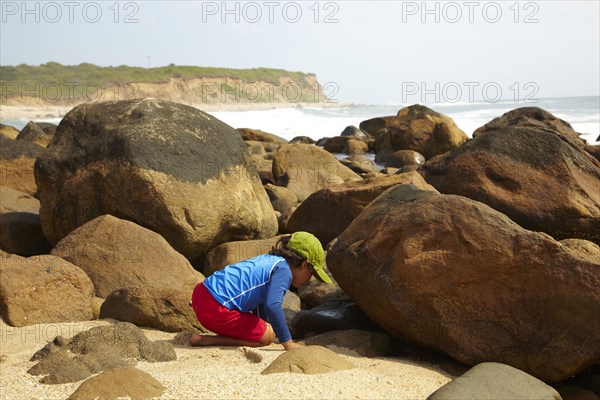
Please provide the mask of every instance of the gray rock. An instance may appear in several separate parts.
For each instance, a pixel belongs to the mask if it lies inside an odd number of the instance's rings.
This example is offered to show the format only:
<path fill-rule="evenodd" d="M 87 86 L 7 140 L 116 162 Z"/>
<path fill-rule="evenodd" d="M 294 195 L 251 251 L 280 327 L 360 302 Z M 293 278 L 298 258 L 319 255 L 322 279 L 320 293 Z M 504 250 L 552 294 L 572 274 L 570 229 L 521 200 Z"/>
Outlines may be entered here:
<path fill-rule="evenodd" d="M 303 337 L 331 331 L 340 330 L 357 329 L 373 331 L 382 329 L 366 316 L 362 310 L 346 295 L 342 293 L 331 298 L 320 306 L 307 310 L 303 310 L 296 314 L 292 322 L 292 326 L 297 337 Z"/>
<path fill-rule="evenodd" d="M 152 342 L 146 338 L 142 331 L 133 324 L 121 322 L 113 325 L 92 328 L 76 335 L 71 339 L 65 339 L 59 336 L 40 350 L 36 352 L 30 361 L 39 361 L 27 371 L 32 375 L 47 375 L 40 380 L 40 383 L 53 384 L 79 381 L 91 375 L 113 368 L 135 365 L 139 359 L 149 362 L 159 362 L 176 360 L 176 354 L 172 343 L 164 341 Z"/>
<path fill-rule="evenodd" d="M 477 365 L 458 378 L 445 385 L 429 396 L 427 400 L 528 400 L 532 399 L 541 400 L 561 400 L 561 397 L 557 391 L 540 380 L 524 372 L 505 364 L 486 362 Z"/>

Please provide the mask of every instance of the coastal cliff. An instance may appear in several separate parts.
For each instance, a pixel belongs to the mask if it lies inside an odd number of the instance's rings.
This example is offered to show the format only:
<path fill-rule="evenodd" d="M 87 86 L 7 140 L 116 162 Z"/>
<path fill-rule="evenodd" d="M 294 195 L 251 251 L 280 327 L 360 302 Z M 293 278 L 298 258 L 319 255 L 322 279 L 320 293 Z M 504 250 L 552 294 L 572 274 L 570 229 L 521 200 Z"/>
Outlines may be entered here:
<path fill-rule="evenodd" d="M 329 101 L 315 74 L 264 68 L 244 69 L 229 69 L 205 67 L 176 66 L 172 64 L 166 67 L 146 68 L 122 66 L 116 67 L 102 67 L 89 64 L 82 64 L 75 66 L 64 66 L 58 63 L 51 62 L 40 66 L 0 66 L 0 104 L 8 106 L 73 106 L 87 102 L 134 99 L 151 97 L 196 106 L 217 106 L 234 107 L 238 105 L 274 106 L 291 105 L 302 103 L 323 103 Z"/>

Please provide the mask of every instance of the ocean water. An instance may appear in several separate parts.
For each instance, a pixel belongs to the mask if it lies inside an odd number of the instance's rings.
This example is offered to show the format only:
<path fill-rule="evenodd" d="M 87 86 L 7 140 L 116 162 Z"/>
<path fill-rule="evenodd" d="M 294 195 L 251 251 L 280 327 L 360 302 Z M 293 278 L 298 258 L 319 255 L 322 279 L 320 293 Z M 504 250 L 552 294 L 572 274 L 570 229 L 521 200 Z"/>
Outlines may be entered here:
<path fill-rule="evenodd" d="M 339 135 L 345 127 L 351 125 L 358 126 L 361 121 L 375 117 L 396 115 L 399 110 L 406 105 L 397 104 L 387 105 L 357 105 L 321 108 L 317 107 L 305 108 L 300 107 L 259 111 L 231 112 L 211 112 L 216 117 L 236 128 L 243 127 L 258 129 L 276 134 L 288 140 L 300 135 L 308 136 L 316 140 L 321 138 Z M 590 144 L 600 143 L 596 141 L 600 133 L 600 97 L 573 97 L 567 98 L 539 99 L 537 103 L 498 102 L 494 103 L 446 103 L 424 104 L 436 111 L 451 117 L 462 130 L 470 137 L 475 129 L 513 109 L 530 106 L 539 107 L 568 122 Z"/>
<path fill-rule="evenodd" d="M 210 112 L 214 116 L 235 128 L 253 128 L 272 133 L 289 140 L 297 136 L 307 136 L 317 140 L 321 138 L 339 135 L 345 127 L 351 125 L 358 126 L 361 121 L 375 117 L 395 115 L 400 109 L 408 104 L 390 104 L 386 105 L 344 105 L 324 107 L 293 107 L 263 110 Z M 590 144 L 600 144 L 596 140 L 600 134 L 600 97 L 577 97 L 540 99 L 533 103 L 516 103 L 511 101 L 491 103 L 487 102 L 451 103 L 424 104 L 436 111 L 451 117 L 462 130 L 470 137 L 475 129 L 510 110 L 530 106 L 537 106 L 570 123 L 575 130 Z M 29 121 L 25 120 L 0 120 L 1 123 L 14 126 L 20 130 Z M 46 119 L 41 121 L 58 123 L 61 119 Z"/>

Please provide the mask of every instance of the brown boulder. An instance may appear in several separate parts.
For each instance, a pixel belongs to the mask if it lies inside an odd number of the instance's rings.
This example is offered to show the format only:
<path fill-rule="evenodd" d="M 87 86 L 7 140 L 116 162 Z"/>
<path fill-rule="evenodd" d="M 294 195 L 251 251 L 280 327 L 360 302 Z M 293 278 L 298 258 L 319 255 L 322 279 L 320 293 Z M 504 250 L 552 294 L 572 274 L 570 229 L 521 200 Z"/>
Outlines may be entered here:
<path fill-rule="evenodd" d="M 307 136 L 297 136 L 293 138 L 287 143 L 291 144 L 295 144 L 293 143 L 300 144 L 315 144 L 315 140 Z"/>
<path fill-rule="evenodd" d="M 58 243 L 51 253 L 75 264 L 87 273 L 95 286 L 95 294 L 99 297 L 105 298 L 115 290 L 128 287 L 144 286 L 186 290 L 191 292 L 197 283 L 203 279 L 202 275 L 193 269 L 187 259 L 177 252 L 158 234 L 129 221 L 119 219 L 106 214 L 91 221 L 72 232 Z"/>
<path fill-rule="evenodd" d="M 327 138 L 323 143 L 323 148 L 327 151 L 331 153 L 341 153 L 343 152 L 347 142 L 352 138 L 344 136 L 334 136 L 336 137 Z"/>
<path fill-rule="evenodd" d="M 19 132 L 15 127 L 8 125 L 0 124 L 0 136 L 4 137 L 5 138 L 14 140 L 18 136 Z"/>
<path fill-rule="evenodd" d="M 57 128 L 57 125 L 52 123 L 37 121 L 39 122 L 35 122 L 37 126 L 41 128 L 48 136 L 53 137 L 56 132 Z"/>
<path fill-rule="evenodd" d="M 197 320 L 194 312 L 189 303 L 192 291 L 188 290 L 160 288 L 158 287 L 134 287 L 120 289 L 111 293 L 106 299 L 101 306 L 99 318 L 112 318 L 120 321 L 132 323 L 140 327 L 149 327 L 168 332 L 178 332 L 186 330 L 201 330 L 206 332 Z"/>
<path fill-rule="evenodd" d="M 346 142 L 344 147 L 343 150 L 344 153 L 352 155 L 353 154 L 362 154 L 366 153 L 369 149 L 369 148 L 367 143 L 361 140 L 351 138 Z"/>
<path fill-rule="evenodd" d="M 358 174 L 366 174 L 379 172 L 379 168 L 375 165 L 375 163 L 363 155 L 352 155 L 340 161 L 342 164 Z"/>
<path fill-rule="evenodd" d="M 600 145 L 589 145 L 584 147 L 584 149 L 595 158 L 595 159 L 600 161 Z"/>
<path fill-rule="evenodd" d="M 244 141 L 256 141 L 283 144 L 288 142 L 286 140 L 276 135 L 259 130 L 252 129 L 248 128 L 237 128 L 236 131 L 238 131 Z"/>
<path fill-rule="evenodd" d="M 600 247 L 597 245 L 589 241 L 580 239 L 565 239 L 560 241 L 561 245 L 565 246 L 581 254 L 585 254 L 592 257 L 600 258 Z"/>
<path fill-rule="evenodd" d="M 247 147 L 248 146 L 247 150 L 250 155 L 254 155 L 263 156 L 267 154 L 267 153 L 263 145 L 259 142 L 246 142 Z"/>
<path fill-rule="evenodd" d="M 377 152 L 390 153 L 399 150 L 412 150 L 420 153 L 427 159 L 446 152 L 460 146 L 468 140 L 467 135 L 459 129 L 451 118 L 420 105 L 414 105 L 401 109 L 393 120 L 387 121 L 386 133 L 382 135 L 390 141 L 384 140 Z M 383 139 L 377 138 L 380 143 Z"/>
<path fill-rule="evenodd" d="M 403 184 L 413 184 L 424 189 L 435 190 L 417 173 L 412 171 L 407 173 L 368 179 L 356 182 L 350 182 L 322 189 L 314 193 L 300 205 L 288 221 L 287 228 L 291 231 L 307 231 L 313 233 L 324 244 L 328 243 L 344 231 L 348 226 L 370 202 L 392 186 Z"/>
<path fill-rule="evenodd" d="M 36 159 L 44 149 L 38 145 L 22 140 L 12 140 L 0 135 L 0 186 L 12 188 L 30 195 L 34 195 L 38 192 L 34 176 L 34 164 Z"/>
<path fill-rule="evenodd" d="M 114 399 L 127 397 L 133 400 L 141 400 L 158 397 L 165 391 L 165 387 L 149 374 L 133 367 L 122 367 L 108 370 L 83 382 L 73 394 L 67 399 L 72 400 L 107 399 Z"/>
<path fill-rule="evenodd" d="M 460 195 L 482 202 L 503 213 L 526 229 L 545 232 L 558 239 L 569 238 L 582 238 L 600 244 L 600 163 L 585 153 L 565 142 L 559 134 L 545 130 L 518 127 L 492 131 L 468 142 L 460 148 L 428 161 L 421 169 L 427 182 L 443 193 Z"/>
<path fill-rule="evenodd" d="M 284 186 L 296 193 L 299 201 L 303 201 L 316 191 L 323 188 L 346 182 L 363 180 L 361 177 L 343 165 L 331 154 L 317 146 L 297 143 L 281 145 L 275 155 L 273 162 L 273 175 L 276 181 L 280 186 Z"/>
<path fill-rule="evenodd" d="M 52 139 L 52 135 L 47 134 L 43 129 L 34 122 L 30 121 L 20 132 L 16 139 L 19 140 L 24 140 L 38 145 L 42 147 L 46 147 Z"/>
<path fill-rule="evenodd" d="M 272 238 L 262 240 L 240 241 L 224 243 L 211 250 L 207 256 L 203 272 L 207 276 L 211 275 L 215 272 L 240 261 L 248 259 L 259 255 L 268 253 L 281 236 L 276 236 Z"/>
<path fill-rule="evenodd" d="M 463 363 L 473 365 L 486 361 L 505 363 L 549 382 L 562 380 L 600 361 L 600 272 L 600 258 L 574 251 L 542 233 L 527 231 L 500 213 L 485 205 L 463 197 L 420 190 L 412 185 L 401 185 L 390 189 L 369 205 L 339 237 L 327 254 L 327 264 L 342 289 L 352 297 L 366 314 L 394 335 L 418 344 L 437 348 Z"/>
<path fill-rule="evenodd" d="M 254 165 L 257 171 L 262 184 L 265 185 L 271 183 L 271 185 L 275 181 L 273 176 L 272 169 L 273 161 L 268 159 L 264 156 L 258 155 L 251 155 L 250 159 Z"/>
<path fill-rule="evenodd" d="M 282 214 L 289 211 L 293 207 L 298 206 L 298 199 L 295 193 L 287 188 L 270 184 L 265 185 L 265 189 L 273 207 L 275 211 L 279 211 Z"/>
<path fill-rule="evenodd" d="M 361 130 L 372 136 L 377 136 L 386 130 L 390 123 L 394 120 L 395 116 L 387 116 L 383 117 L 378 117 L 372 118 L 368 120 L 362 121 L 359 125 L 360 130 Z"/>
<path fill-rule="evenodd" d="M 0 186 L 0 215 L 9 212 L 25 212 L 38 214 L 40 206 L 39 200 L 25 193 L 8 187 Z"/>
<path fill-rule="evenodd" d="M 307 346 L 293 349 L 285 352 L 278 357 L 260 373 L 263 375 L 278 373 L 320 374 L 355 368 L 355 366 L 340 356 L 330 350 L 320 346 Z"/>
<path fill-rule="evenodd" d="M 343 293 L 339 286 L 329 271 L 325 265 L 324 269 L 333 282 L 330 284 L 325 284 L 316 279 L 311 279 L 305 284 L 299 287 L 297 292 L 299 297 L 302 301 L 309 309 L 317 307 L 334 297 L 343 296 Z"/>
<path fill-rule="evenodd" d="M 536 128 L 541 130 L 548 129 L 555 131 L 560 136 L 568 140 L 571 144 L 581 148 L 587 144 L 572 127 L 569 123 L 538 107 L 523 107 L 509 111 L 478 128 L 473 133 L 473 139 L 484 134 L 498 130 L 503 130 L 510 127 L 523 127 Z"/>
<path fill-rule="evenodd" d="M 35 170 L 41 201 L 40 215 L 46 236 L 52 243 L 56 243 L 76 228 L 101 215 L 109 214 L 138 223 L 160 234 L 178 251 L 191 260 L 204 256 L 212 247 L 227 241 L 272 237 L 277 231 L 276 217 L 239 133 L 214 117 L 192 107 L 154 99 L 137 99 L 124 101 L 88 103 L 76 107 L 63 118 L 53 141 L 37 160 Z"/>
<path fill-rule="evenodd" d="M 92 283 L 84 271 L 72 264 L 60 258 L 48 255 L 25 258 L 14 256 L 3 257 L 0 266 L 0 314 L 5 322 L 12 326 L 23 326 L 41 323 L 65 322 L 91 320 L 92 316 L 91 301 L 94 288 Z"/>
<path fill-rule="evenodd" d="M 425 158 L 419 153 L 415 151 L 409 150 L 398 150 L 388 156 L 385 163 L 385 167 L 399 168 L 400 169 L 404 167 L 411 166 L 419 166 L 425 163 Z"/>

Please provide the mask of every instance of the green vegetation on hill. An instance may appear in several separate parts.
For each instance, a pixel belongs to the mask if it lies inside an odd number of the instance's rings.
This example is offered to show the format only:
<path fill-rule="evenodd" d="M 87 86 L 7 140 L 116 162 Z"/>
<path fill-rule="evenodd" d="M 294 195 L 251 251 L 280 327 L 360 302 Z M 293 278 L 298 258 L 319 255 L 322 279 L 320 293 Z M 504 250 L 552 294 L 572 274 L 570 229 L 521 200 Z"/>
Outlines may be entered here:
<path fill-rule="evenodd" d="M 67 66 L 54 62 L 50 62 L 39 66 L 31 66 L 24 64 L 16 66 L 0 66 L 0 80 L 25 83 L 44 82 L 75 82 L 79 83 L 92 82 L 108 86 L 118 83 L 155 83 L 168 82 L 172 77 L 181 78 L 187 80 L 204 77 L 240 79 L 248 82 L 263 81 L 271 83 L 277 83 L 280 77 L 289 77 L 295 81 L 302 81 L 308 74 L 297 72 L 290 72 L 285 70 L 265 68 L 241 69 L 233 69 L 209 67 L 183 66 L 176 66 L 172 64 L 166 67 L 148 68 L 124 66 L 112 67 L 102 67 L 87 63 L 83 63 L 76 66 Z"/>
<path fill-rule="evenodd" d="M 238 69 L 171 65 L 163 67 L 148 68 L 124 66 L 110 67 L 102 67 L 87 63 L 83 63 L 75 66 L 67 66 L 52 61 L 39 66 L 32 66 L 24 64 L 16 66 L 0 66 L 0 104 L 10 98 L 28 96 L 36 96 L 35 92 L 38 91 L 37 97 L 42 98 L 52 96 L 58 84 L 63 95 L 69 92 L 69 87 L 75 87 L 79 88 L 91 85 L 96 88 L 102 89 L 125 85 L 146 83 L 151 84 L 167 83 L 173 78 L 179 78 L 186 81 L 201 78 L 228 79 L 240 80 L 247 83 L 262 82 L 275 85 L 279 83 L 281 78 L 288 78 L 297 83 L 303 88 L 312 87 L 316 78 L 313 74 L 266 68 Z M 304 90 L 302 97 L 304 101 L 311 101 L 308 90 Z M 74 94 L 75 99 L 81 98 L 81 89 Z"/>

